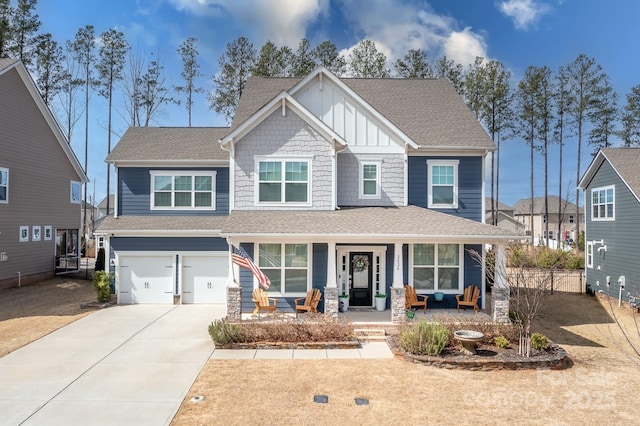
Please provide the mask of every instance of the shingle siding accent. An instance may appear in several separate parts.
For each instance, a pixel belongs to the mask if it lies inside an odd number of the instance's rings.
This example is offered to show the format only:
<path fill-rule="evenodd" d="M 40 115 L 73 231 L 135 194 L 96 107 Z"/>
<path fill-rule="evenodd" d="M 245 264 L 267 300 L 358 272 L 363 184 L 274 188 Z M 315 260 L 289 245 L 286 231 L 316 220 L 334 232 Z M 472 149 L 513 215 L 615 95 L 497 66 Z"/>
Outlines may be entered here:
<path fill-rule="evenodd" d="M 625 288 L 622 293 L 624 301 L 628 300 L 627 293 L 636 296 L 640 295 L 640 267 L 638 263 L 637 249 L 640 238 L 640 204 L 609 163 L 605 160 L 585 191 L 585 200 L 586 234 L 585 241 L 603 240 L 608 250 L 598 252 L 596 248 L 603 247 L 598 244 L 594 246 L 593 261 L 593 268 L 586 268 L 586 281 L 596 291 L 601 290 L 606 294 L 616 298 L 619 294 L 619 288 L 617 283 L 619 276 L 625 276 L 626 280 Z M 591 221 L 591 189 L 610 185 L 615 185 L 615 221 Z M 606 276 L 610 276 L 611 284 L 608 288 L 605 284 Z M 600 281 L 600 286 L 596 286 L 596 281 Z"/>
<path fill-rule="evenodd" d="M 118 170 L 118 215 L 153 215 L 168 216 L 177 215 L 181 216 L 198 215 L 228 215 L 229 209 L 229 169 L 225 167 L 208 168 L 188 167 L 184 168 L 156 167 L 139 167 L 133 168 L 121 166 Z M 151 170 L 173 171 L 178 170 L 201 171 L 216 171 L 216 190 L 215 211 L 209 210 L 151 210 L 150 205 L 151 178 L 149 174 Z"/>
<path fill-rule="evenodd" d="M 483 174 L 482 165 L 482 157 L 478 156 L 450 157 L 409 156 L 408 161 L 408 204 L 428 208 L 428 173 L 427 160 L 431 159 L 448 160 L 458 160 L 458 209 L 433 209 L 446 213 L 476 221 L 482 221 L 484 202 L 482 194 L 482 178 Z"/>
<path fill-rule="evenodd" d="M 404 204 L 404 155 L 400 154 L 357 154 L 346 152 L 337 155 L 337 201 L 339 206 L 400 206 Z M 381 175 L 380 179 L 381 187 L 380 198 L 359 198 L 361 161 L 381 161 Z"/>
<path fill-rule="evenodd" d="M 330 143 L 320 135 L 302 119 L 289 109 L 285 110 L 287 115 L 283 117 L 280 109 L 278 109 L 235 144 L 235 209 L 242 210 L 326 210 L 332 208 L 332 161 L 333 149 Z M 311 157 L 311 206 L 298 207 L 289 205 L 278 206 L 274 207 L 256 206 L 255 201 L 255 156 Z"/>

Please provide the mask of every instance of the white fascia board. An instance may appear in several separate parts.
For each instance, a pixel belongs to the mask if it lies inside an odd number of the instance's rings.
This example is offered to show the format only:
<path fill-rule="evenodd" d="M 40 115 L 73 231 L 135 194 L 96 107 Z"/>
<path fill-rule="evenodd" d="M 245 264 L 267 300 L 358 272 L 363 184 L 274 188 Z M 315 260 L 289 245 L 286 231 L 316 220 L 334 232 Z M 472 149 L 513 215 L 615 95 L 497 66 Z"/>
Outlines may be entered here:
<path fill-rule="evenodd" d="M 504 243 L 526 239 L 526 237 L 521 235 L 490 236 L 476 235 L 469 235 L 465 236 L 455 235 L 427 235 L 405 234 L 382 235 L 378 234 L 365 235 L 361 234 L 293 234 L 271 233 L 222 233 L 221 236 L 231 238 L 235 241 L 279 241 L 326 242 L 355 243 L 361 244 L 370 243 L 385 244 L 396 241 L 407 243 L 422 242 L 426 241 L 431 242 L 441 242 L 467 244 Z"/>
<path fill-rule="evenodd" d="M 407 145 L 408 145 L 415 149 L 419 148 L 419 145 L 410 138 L 400 129 L 383 115 L 375 109 L 367 102 L 332 73 L 322 66 L 319 66 L 306 77 L 288 91 L 293 96 L 317 76 L 321 74 L 355 100 L 370 114 L 378 120 L 401 140 Z"/>
<path fill-rule="evenodd" d="M 607 161 L 617 175 L 627 188 L 634 196 L 636 200 L 640 202 L 640 198 L 628 183 L 625 179 L 623 175 L 618 171 L 613 163 L 607 158 L 605 154 L 603 154 L 603 156 Z M 586 200 L 583 200 L 584 204 L 582 205 L 586 205 Z M 584 194 L 585 199 L 586 198 L 586 194 Z"/>
<path fill-rule="evenodd" d="M 584 191 L 591 181 L 595 175 L 597 171 L 606 158 L 602 151 L 599 151 L 591 162 L 577 186 Z"/>
<path fill-rule="evenodd" d="M 194 167 L 229 167 L 229 160 L 147 160 L 117 160 L 115 161 L 104 161 L 112 164 L 116 167 Z"/>
<path fill-rule="evenodd" d="M 472 147 L 463 147 L 441 146 L 421 146 L 418 150 L 410 151 L 409 156 L 415 156 L 452 155 L 461 156 L 466 155 L 470 156 L 485 155 L 489 152 L 494 151 L 495 149 Z"/>
<path fill-rule="evenodd" d="M 29 92 L 31 96 L 60 146 L 63 150 L 75 171 L 78 175 L 82 183 L 88 183 L 89 179 L 86 174 L 66 138 L 53 114 L 44 102 L 35 83 L 27 70 L 20 60 L 4 69 L 0 75 L 11 69 L 15 68 Z"/>
<path fill-rule="evenodd" d="M 312 114 L 290 95 L 285 91 L 283 91 L 244 122 L 235 130 L 223 138 L 220 143 L 224 146 L 231 142 L 237 141 L 256 127 L 272 113 L 281 107 L 283 100 L 287 106 L 328 140 L 337 142 L 341 145 L 346 146 L 346 141 L 323 122 Z"/>
<path fill-rule="evenodd" d="M 101 229 L 99 232 L 100 235 L 108 235 L 112 237 L 221 237 L 221 230 L 206 229 L 192 230 L 165 230 L 161 229 L 155 230 L 115 230 Z"/>

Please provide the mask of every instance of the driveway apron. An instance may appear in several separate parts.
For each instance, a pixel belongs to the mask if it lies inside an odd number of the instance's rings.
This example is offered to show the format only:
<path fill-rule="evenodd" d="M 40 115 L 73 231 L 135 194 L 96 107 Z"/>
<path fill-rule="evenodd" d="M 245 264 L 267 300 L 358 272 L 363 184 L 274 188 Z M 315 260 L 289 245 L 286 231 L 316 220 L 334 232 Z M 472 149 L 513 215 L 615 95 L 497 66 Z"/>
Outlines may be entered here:
<path fill-rule="evenodd" d="M 93 313 L 5 356 L 0 359 L 0 425 L 114 425 L 161 425 L 170 423 L 189 389 L 215 348 L 206 328 L 215 319 L 225 316 L 225 305 L 132 305 L 113 307 Z"/>

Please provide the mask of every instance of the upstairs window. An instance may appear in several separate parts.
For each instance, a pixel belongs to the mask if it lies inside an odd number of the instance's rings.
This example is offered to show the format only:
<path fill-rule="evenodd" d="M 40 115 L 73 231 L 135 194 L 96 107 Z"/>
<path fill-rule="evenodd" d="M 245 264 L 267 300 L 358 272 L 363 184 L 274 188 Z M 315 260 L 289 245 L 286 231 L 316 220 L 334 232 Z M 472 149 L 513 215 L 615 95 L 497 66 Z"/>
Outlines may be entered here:
<path fill-rule="evenodd" d="M 380 198 L 380 178 L 381 162 L 377 161 L 375 162 L 364 162 L 360 163 L 360 185 L 359 198 Z"/>
<path fill-rule="evenodd" d="M 459 161 L 455 160 L 427 160 L 429 185 L 428 183 L 428 208 L 458 208 L 458 167 Z"/>
<path fill-rule="evenodd" d="M 0 168 L 0 203 L 8 203 L 9 187 L 9 170 L 6 168 Z"/>
<path fill-rule="evenodd" d="M 596 221 L 607 220 L 614 220 L 615 208 L 615 195 L 614 186 L 606 186 L 608 187 L 594 188 L 591 192 L 591 200 L 592 220 Z"/>
<path fill-rule="evenodd" d="M 569 215 L 569 223 L 573 223 L 575 222 L 574 217 L 574 215 Z"/>
<path fill-rule="evenodd" d="M 210 171 L 177 171 L 173 172 L 161 171 L 151 171 L 151 210 L 215 210 L 215 185 L 216 172 Z"/>
<path fill-rule="evenodd" d="M 280 160 L 262 159 L 257 162 L 257 198 L 259 204 L 280 204 L 284 203 L 307 204 L 310 198 L 309 192 L 310 188 L 309 179 L 310 160 Z"/>
<path fill-rule="evenodd" d="M 81 182 L 74 181 L 70 181 L 70 202 L 74 204 L 80 204 L 82 201 L 82 197 L 81 192 L 82 186 Z"/>

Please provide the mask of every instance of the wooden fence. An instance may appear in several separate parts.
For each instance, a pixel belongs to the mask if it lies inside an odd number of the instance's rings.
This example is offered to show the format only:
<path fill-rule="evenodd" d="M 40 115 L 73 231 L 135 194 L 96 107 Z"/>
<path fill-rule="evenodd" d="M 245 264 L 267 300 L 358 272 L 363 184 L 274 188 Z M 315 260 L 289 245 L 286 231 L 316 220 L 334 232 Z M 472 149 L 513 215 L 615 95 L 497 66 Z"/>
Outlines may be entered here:
<path fill-rule="evenodd" d="M 585 293 L 585 283 L 582 270 L 560 270 L 552 271 L 536 269 L 530 269 L 520 270 L 512 268 L 507 268 L 507 280 L 510 286 L 514 287 L 518 286 L 519 281 L 523 280 L 528 283 L 535 283 L 523 285 L 527 287 L 535 286 L 544 284 L 547 290 L 551 292 L 576 293 L 580 294 Z"/>

